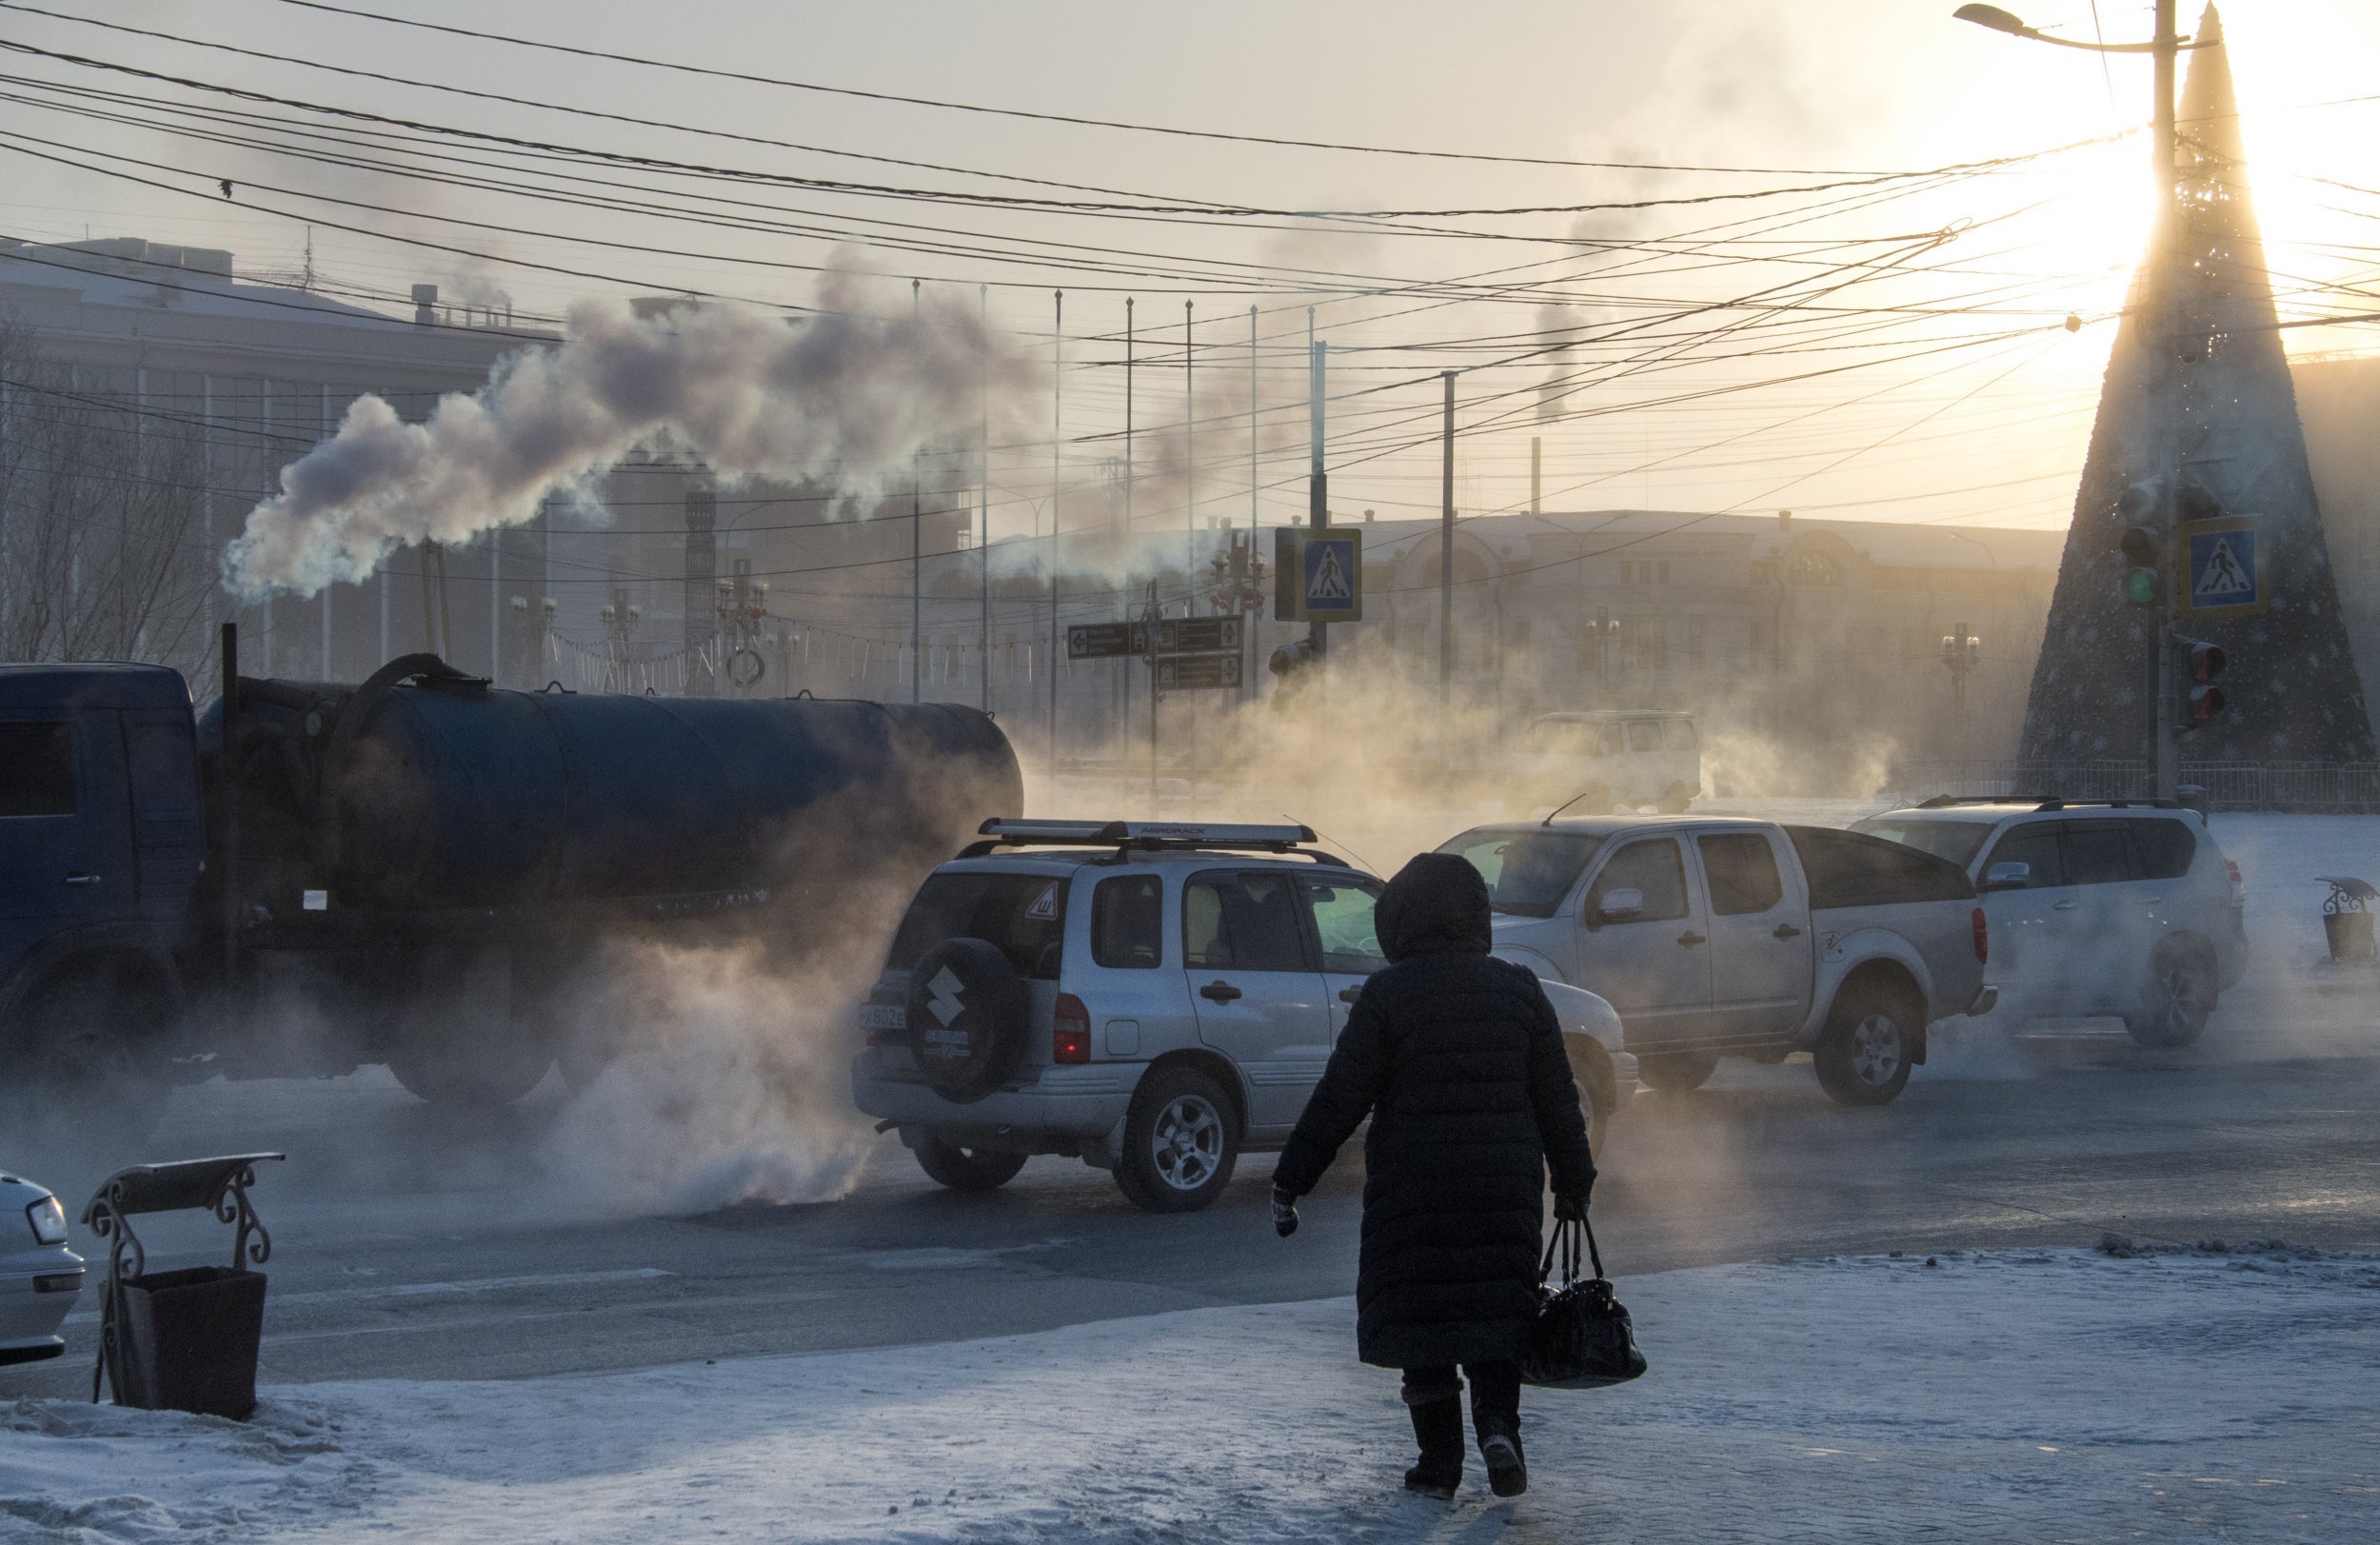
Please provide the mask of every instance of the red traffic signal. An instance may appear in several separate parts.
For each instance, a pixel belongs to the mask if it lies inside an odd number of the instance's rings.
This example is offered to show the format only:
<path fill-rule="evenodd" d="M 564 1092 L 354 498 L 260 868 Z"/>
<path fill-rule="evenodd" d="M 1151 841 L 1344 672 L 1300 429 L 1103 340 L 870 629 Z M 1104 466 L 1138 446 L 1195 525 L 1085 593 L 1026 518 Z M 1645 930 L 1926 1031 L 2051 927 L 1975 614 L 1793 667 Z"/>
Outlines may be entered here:
<path fill-rule="evenodd" d="M 2195 729 L 2211 722 L 2225 710 L 2228 702 L 2222 689 L 2212 683 L 2228 667 L 2228 657 L 2222 646 L 2203 641 L 2183 639 L 2175 641 L 2180 647 L 2182 675 L 2186 685 L 2181 705 L 2183 730 Z"/>

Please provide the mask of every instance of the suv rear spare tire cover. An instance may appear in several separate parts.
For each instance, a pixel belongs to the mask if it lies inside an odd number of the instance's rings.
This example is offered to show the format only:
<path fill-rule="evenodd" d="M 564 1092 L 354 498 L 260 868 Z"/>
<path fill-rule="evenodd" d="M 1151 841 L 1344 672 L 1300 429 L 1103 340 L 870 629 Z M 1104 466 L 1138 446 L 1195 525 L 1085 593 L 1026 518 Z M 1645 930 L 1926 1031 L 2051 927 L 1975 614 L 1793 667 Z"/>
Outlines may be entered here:
<path fill-rule="evenodd" d="M 906 1019 L 912 1053 L 926 1082 L 940 1094 L 955 1099 L 981 1099 L 1012 1074 L 1024 1051 L 1027 995 L 1024 984 L 1002 951 L 982 939 L 960 937 L 927 949 L 911 970 L 906 998 Z"/>

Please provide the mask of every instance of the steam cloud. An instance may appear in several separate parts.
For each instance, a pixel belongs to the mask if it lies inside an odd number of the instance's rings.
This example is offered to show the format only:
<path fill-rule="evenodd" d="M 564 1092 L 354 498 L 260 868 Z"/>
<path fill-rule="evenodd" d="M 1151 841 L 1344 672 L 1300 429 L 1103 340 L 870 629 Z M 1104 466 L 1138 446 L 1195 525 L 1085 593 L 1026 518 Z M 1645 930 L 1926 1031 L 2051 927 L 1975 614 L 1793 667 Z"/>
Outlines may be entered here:
<path fill-rule="evenodd" d="M 905 473 L 911 454 L 932 439 L 974 432 L 987 393 L 995 413 L 1034 383 L 1036 365 L 991 335 L 975 309 L 947 295 L 867 316 L 871 280 L 846 267 L 821 277 L 817 316 L 797 321 L 739 304 L 693 303 L 642 315 L 621 302 L 587 302 L 571 309 L 562 345 L 510 355 L 483 390 L 443 397 L 427 423 L 406 425 L 382 398 L 366 395 L 351 405 L 336 435 L 281 471 L 280 492 L 258 505 L 222 558 L 227 586 L 250 602 L 281 590 L 310 596 L 333 582 L 367 579 L 394 547 L 426 540 L 452 543 L 531 519 L 548 493 L 576 490 L 645 443 L 668 438 L 688 447 L 722 479 L 763 477 L 791 481 L 830 475 L 845 493 L 874 492 Z"/>

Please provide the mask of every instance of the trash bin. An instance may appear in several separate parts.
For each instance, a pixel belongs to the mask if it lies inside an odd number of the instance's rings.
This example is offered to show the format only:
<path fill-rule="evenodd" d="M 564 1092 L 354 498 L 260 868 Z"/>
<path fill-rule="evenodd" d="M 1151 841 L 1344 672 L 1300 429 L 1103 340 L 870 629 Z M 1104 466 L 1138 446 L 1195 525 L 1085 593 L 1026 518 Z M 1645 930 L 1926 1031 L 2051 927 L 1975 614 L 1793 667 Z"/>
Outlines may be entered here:
<path fill-rule="evenodd" d="M 199 1267 L 137 1276 L 122 1281 L 115 1354 L 109 1365 L 110 1394 L 117 1405 L 150 1410 L 177 1410 L 244 1420 L 253 1412 L 267 1279 L 264 1274 L 232 1268 Z"/>
<path fill-rule="evenodd" d="M 118 1172 L 104 1184 L 84 1211 L 83 1223 L 109 1245 L 109 1271 L 102 1301 L 98 1361 L 93 1370 L 92 1399 L 99 1399 L 103 1378 L 116 1404 L 141 1409 L 178 1410 L 245 1420 L 256 1408 L 256 1377 L 268 1278 L 249 1268 L 269 1258 L 270 1240 L 248 1198 L 257 1162 L 283 1158 L 277 1154 L 252 1154 L 139 1166 Z M 144 1248 L 129 1223 L 131 1217 L 151 1213 L 201 1209 L 236 1227 L 231 1265 L 148 1272 Z"/>
<path fill-rule="evenodd" d="M 2374 920 L 2369 904 L 2380 896 L 2380 892 L 2368 882 L 2354 877 L 2317 877 L 2319 882 L 2331 886 L 2331 892 L 2322 904 L 2326 940 L 2331 960 L 2338 963 L 2368 964 L 2375 961 Z"/>

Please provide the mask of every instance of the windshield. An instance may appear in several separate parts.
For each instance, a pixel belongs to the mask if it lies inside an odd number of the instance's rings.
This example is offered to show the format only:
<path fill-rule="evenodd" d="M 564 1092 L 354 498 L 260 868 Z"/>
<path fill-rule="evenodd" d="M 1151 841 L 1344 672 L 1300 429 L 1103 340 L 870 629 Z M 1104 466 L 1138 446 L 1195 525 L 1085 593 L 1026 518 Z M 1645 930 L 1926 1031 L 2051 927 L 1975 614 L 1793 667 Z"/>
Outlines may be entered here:
<path fill-rule="evenodd" d="M 981 938 L 999 947 L 1021 977 L 1052 980 L 1059 979 L 1067 881 L 1045 875 L 1007 873 L 956 872 L 932 875 L 922 883 L 897 933 L 886 961 L 887 970 L 907 971 L 931 948 L 956 937 Z"/>
<path fill-rule="evenodd" d="M 1993 828 L 1992 822 L 1880 817 L 1854 822 L 1850 830 L 1914 847 L 1966 868 Z"/>
<path fill-rule="evenodd" d="M 1543 829 L 1518 831 L 1483 829 L 1459 835 L 1437 851 L 1457 854 L 1472 863 L 1488 882 L 1493 909 L 1501 914 L 1541 918 L 1553 915 L 1578 876 L 1604 843 L 1601 835 Z"/>

